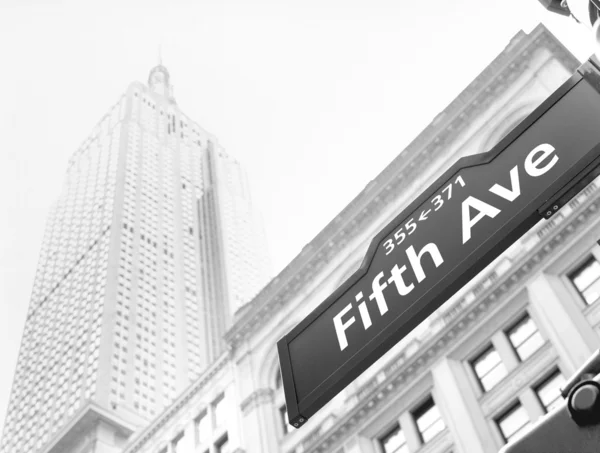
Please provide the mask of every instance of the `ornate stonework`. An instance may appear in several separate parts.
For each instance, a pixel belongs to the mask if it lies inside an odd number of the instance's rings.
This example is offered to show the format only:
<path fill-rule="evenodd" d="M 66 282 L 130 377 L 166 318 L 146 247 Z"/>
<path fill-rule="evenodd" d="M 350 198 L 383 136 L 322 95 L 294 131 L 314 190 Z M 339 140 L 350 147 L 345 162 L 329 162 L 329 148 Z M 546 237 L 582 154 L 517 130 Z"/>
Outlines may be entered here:
<path fill-rule="evenodd" d="M 544 48 L 569 71 L 574 71 L 580 64 L 550 32 L 540 25 L 528 35 L 522 32 L 514 37 L 508 47 L 397 157 L 334 219 L 312 240 L 292 262 L 253 299 L 242 312 L 237 314 L 235 323 L 225 336 L 225 340 L 234 348 L 244 338 L 252 333 L 269 318 L 264 316 L 278 310 L 290 300 L 290 294 L 295 294 L 299 287 L 312 280 L 346 245 L 368 227 L 383 209 L 398 199 L 398 195 L 406 191 L 411 180 L 429 166 L 438 155 L 503 93 L 512 86 L 512 82 L 525 70 L 530 61 L 530 53 Z"/>
<path fill-rule="evenodd" d="M 243 414 L 245 415 L 252 411 L 254 408 L 264 404 L 269 404 L 273 402 L 274 398 L 274 391 L 269 388 L 262 388 L 255 391 L 245 399 L 244 399 L 240 405 Z"/>

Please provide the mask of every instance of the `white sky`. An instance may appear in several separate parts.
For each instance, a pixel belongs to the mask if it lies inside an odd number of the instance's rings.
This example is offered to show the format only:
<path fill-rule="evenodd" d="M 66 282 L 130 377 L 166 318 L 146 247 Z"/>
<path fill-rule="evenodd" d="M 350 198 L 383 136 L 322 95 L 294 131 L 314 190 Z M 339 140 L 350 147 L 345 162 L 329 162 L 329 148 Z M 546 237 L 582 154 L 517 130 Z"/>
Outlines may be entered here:
<path fill-rule="evenodd" d="M 3 0 L 0 9 L 0 262 L 0 427 L 3 423 L 46 217 L 50 206 L 59 194 L 68 159 L 133 79 L 146 83 L 149 70 L 156 64 L 159 44 L 163 47 L 163 61 L 171 73 L 178 105 L 192 118 L 217 137 L 228 152 L 242 162 L 249 175 L 255 203 L 263 215 L 275 271 L 279 271 L 374 177 L 507 45 L 511 37 L 521 29 L 528 32 L 542 21 L 582 60 L 593 52 L 587 31 L 565 17 L 548 14 L 536 0 L 434 0 L 420 1 L 398 0 L 222 0 L 106 1 L 99 2 Z"/>

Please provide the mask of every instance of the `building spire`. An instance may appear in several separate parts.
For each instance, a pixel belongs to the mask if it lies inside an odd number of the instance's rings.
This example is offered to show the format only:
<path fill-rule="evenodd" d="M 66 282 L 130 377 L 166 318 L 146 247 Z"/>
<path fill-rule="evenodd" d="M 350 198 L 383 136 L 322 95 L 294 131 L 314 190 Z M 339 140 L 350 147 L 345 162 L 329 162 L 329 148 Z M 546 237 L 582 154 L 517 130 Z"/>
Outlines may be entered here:
<path fill-rule="evenodd" d="M 170 82 L 170 76 L 168 71 L 162 63 L 162 42 L 158 49 L 158 65 L 153 68 L 150 72 L 148 80 L 148 85 L 151 91 L 161 95 L 168 99 L 171 103 L 176 103 L 173 95 L 173 88 Z"/>

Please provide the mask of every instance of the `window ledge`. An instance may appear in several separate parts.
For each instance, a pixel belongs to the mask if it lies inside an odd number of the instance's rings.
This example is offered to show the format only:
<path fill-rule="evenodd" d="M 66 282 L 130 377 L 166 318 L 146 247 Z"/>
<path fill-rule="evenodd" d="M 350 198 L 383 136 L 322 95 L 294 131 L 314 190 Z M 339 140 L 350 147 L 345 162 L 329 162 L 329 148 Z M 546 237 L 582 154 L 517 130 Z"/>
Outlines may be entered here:
<path fill-rule="evenodd" d="M 422 445 L 415 453 L 445 453 L 449 451 L 453 445 L 453 440 L 450 432 L 447 427 L 442 431 L 440 432 L 433 438 L 428 442 Z"/>

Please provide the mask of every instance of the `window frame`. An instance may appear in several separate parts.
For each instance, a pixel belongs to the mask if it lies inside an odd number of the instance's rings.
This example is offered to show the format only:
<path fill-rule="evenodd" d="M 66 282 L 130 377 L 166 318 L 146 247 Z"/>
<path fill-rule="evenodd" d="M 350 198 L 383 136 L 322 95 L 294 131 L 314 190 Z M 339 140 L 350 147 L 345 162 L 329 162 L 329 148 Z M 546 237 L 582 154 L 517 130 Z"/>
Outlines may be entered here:
<path fill-rule="evenodd" d="M 209 445 L 211 441 L 212 433 L 212 425 L 208 408 L 203 408 L 193 420 L 194 434 L 194 441 L 196 448 L 201 445 Z M 204 419 L 208 427 L 209 435 L 208 439 L 203 441 L 200 435 L 200 422 Z"/>
<path fill-rule="evenodd" d="M 274 407 L 279 426 L 278 430 L 281 437 L 285 437 L 295 428 L 287 422 L 287 408 L 285 400 L 282 376 L 278 366 L 273 383 L 275 392 L 274 401 Z"/>
<path fill-rule="evenodd" d="M 229 443 L 229 439 L 228 432 L 226 432 L 218 438 L 214 443 L 215 452 L 218 453 L 223 453 L 222 451 L 222 447 L 227 444 Z"/>
<path fill-rule="evenodd" d="M 578 265 L 574 266 L 572 270 L 566 273 L 566 276 L 571 286 L 580 299 L 586 307 L 593 305 L 600 300 L 600 296 L 590 303 L 589 304 L 584 295 L 584 291 L 588 289 L 595 283 L 600 279 L 600 277 L 592 282 L 591 284 L 581 290 L 576 284 L 574 280 L 576 275 L 581 273 L 584 269 L 594 262 L 600 264 L 600 260 L 596 258 L 596 257 L 593 253 L 589 253 L 586 257 L 580 261 Z"/>
<path fill-rule="evenodd" d="M 428 443 L 434 439 L 443 431 L 448 428 L 447 426 L 438 405 L 436 404 L 432 394 L 431 394 L 426 398 L 414 409 L 410 413 L 415 425 L 420 441 L 422 445 Z M 425 415 L 429 411 L 434 408 L 436 409 L 440 417 L 431 424 L 422 432 L 418 424 L 419 418 Z M 423 433 L 436 424 L 440 420 L 444 426 L 442 430 L 439 431 L 435 434 L 430 439 L 426 440 L 424 438 Z"/>
<path fill-rule="evenodd" d="M 402 433 L 403 431 L 399 421 L 396 421 L 393 425 L 386 430 L 381 435 L 377 436 L 377 442 L 379 446 L 382 453 L 397 453 L 401 452 L 401 449 L 405 447 L 408 448 L 407 443 L 406 436 L 404 436 L 404 443 L 399 446 L 396 450 L 390 452 L 386 452 L 384 444 L 384 441 L 390 438 L 397 433 Z"/>
<path fill-rule="evenodd" d="M 541 399 L 539 394 L 539 390 L 547 384 L 553 379 L 557 376 L 562 376 L 564 380 L 564 383 L 566 383 L 567 379 L 558 366 L 553 366 L 549 372 L 545 374 L 543 378 L 536 383 L 532 388 L 539 403 L 541 407 L 545 414 L 550 412 Z M 559 397 L 552 402 L 562 399 L 563 400 L 559 392 Z"/>
<path fill-rule="evenodd" d="M 177 449 L 180 441 L 185 437 L 185 430 L 181 430 L 171 441 L 171 449 L 172 453 L 177 453 Z"/>
<path fill-rule="evenodd" d="M 530 358 L 540 349 L 541 349 L 546 341 L 539 328 L 535 321 L 529 312 L 525 311 L 522 315 L 518 317 L 516 321 L 509 325 L 509 327 L 504 330 L 504 334 L 508 340 L 512 348 L 515 353 L 516 357 L 519 362 L 524 362 Z M 527 320 L 532 322 L 536 330 L 517 346 L 513 341 L 510 335 L 515 332 L 520 326 L 524 324 Z M 529 340 L 538 333 L 542 340 L 542 342 L 539 347 L 532 352 L 529 356 L 522 358 L 519 353 L 518 348 L 524 345 Z"/>
<path fill-rule="evenodd" d="M 281 423 L 281 429 L 282 431 L 284 436 L 288 435 L 291 431 L 292 426 L 288 423 L 287 408 L 286 404 L 284 403 L 285 404 L 278 405 L 278 409 L 279 419 Z"/>
<path fill-rule="evenodd" d="M 490 340 L 487 345 L 472 357 L 468 362 L 469 366 L 474 377 L 478 385 L 480 390 L 484 393 L 488 393 L 494 389 L 508 374 L 508 370 L 505 365 L 499 352 L 493 343 Z M 499 358 L 499 363 L 495 366 L 503 366 L 506 373 L 504 377 L 498 381 L 498 382 L 488 389 L 485 388 L 483 383 L 482 378 L 486 376 L 490 371 L 482 377 L 483 376 L 479 376 L 475 367 L 476 362 L 489 353 L 490 349 L 491 350 L 495 351 Z M 491 369 L 492 371 L 495 367 Z"/>
<path fill-rule="evenodd" d="M 501 437 L 505 444 L 506 444 L 513 438 L 515 434 L 519 432 L 525 427 L 529 424 L 531 424 L 531 419 L 530 419 L 526 409 L 518 398 L 504 410 L 494 417 L 493 420 Z M 501 421 L 504 421 L 510 415 L 520 409 L 524 410 L 527 416 L 528 422 L 515 431 L 508 439 L 500 426 Z"/>
<path fill-rule="evenodd" d="M 223 428 L 226 420 L 222 420 L 222 424 L 220 426 L 218 418 L 221 411 L 229 409 L 226 407 L 229 403 L 225 390 L 223 391 L 212 401 L 211 406 L 212 420 L 212 424 L 213 430 Z M 219 405 L 223 404 L 223 406 Z"/>

